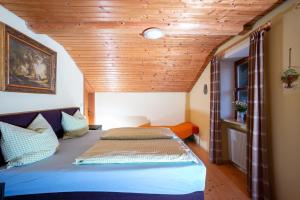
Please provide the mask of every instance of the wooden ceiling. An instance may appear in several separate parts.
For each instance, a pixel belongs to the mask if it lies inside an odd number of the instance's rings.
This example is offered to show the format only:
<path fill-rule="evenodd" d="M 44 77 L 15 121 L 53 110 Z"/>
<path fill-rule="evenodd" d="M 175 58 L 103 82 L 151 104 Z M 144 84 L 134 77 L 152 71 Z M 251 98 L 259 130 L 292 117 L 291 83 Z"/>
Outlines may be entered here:
<path fill-rule="evenodd" d="M 47 34 L 64 46 L 80 68 L 92 91 L 151 92 L 149 91 L 186 92 L 191 90 L 207 63 L 214 49 L 232 36 L 239 34 L 244 30 L 244 26 L 254 21 L 281 2 L 276 0 L 0 0 L 0 4 L 24 19 L 34 32 Z M 140 35 L 148 27 L 157 27 L 162 29 L 166 35 L 161 40 L 147 40 Z"/>

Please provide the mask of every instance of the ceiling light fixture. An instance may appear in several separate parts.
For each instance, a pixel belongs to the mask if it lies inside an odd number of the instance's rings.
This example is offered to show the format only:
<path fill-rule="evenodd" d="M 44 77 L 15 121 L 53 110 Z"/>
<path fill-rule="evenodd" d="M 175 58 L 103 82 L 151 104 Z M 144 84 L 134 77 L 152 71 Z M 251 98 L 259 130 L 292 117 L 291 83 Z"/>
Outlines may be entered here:
<path fill-rule="evenodd" d="M 158 28 L 152 27 L 150 28 L 149 28 L 145 30 L 144 30 L 142 34 L 144 38 L 153 40 L 158 39 L 164 37 L 164 34 L 162 30 Z"/>

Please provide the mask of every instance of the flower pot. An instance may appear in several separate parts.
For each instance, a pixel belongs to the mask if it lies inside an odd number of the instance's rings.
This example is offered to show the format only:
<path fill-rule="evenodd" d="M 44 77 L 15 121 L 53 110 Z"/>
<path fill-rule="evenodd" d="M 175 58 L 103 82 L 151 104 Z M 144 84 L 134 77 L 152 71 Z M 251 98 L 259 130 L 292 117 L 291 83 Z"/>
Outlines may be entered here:
<path fill-rule="evenodd" d="M 288 75 L 287 78 L 287 88 L 292 88 L 292 83 L 298 79 L 298 76 L 296 75 Z"/>
<path fill-rule="evenodd" d="M 239 122 L 244 123 L 245 121 L 245 112 L 237 112 L 237 122 Z"/>
<path fill-rule="evenodd" d="M 281 77 L 282 82 L 286 84 L 285 87 L 286 88 L 292 88 L 293 86 L 292 84 L 296 81 L 297 81 L 299 77 L 299 73 L 293 69 L 291 68 L 289 69 L 283 73 L 283 75 Z"/>

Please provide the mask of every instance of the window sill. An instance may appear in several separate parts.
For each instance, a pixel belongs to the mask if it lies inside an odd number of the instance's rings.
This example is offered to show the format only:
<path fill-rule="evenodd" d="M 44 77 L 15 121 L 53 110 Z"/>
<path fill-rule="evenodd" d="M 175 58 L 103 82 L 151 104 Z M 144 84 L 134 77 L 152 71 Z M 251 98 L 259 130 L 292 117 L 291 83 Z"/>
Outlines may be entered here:
<path fill-rule="evenodd" d="M 223 124 L 224 124 L 229 128 L 235 129 L 241 131 L 245 133 L 247 132 L 247 128 L 245 123 L 242 123 L 237 121 L 233 119 L 223 119 L 221 120 Z"/>

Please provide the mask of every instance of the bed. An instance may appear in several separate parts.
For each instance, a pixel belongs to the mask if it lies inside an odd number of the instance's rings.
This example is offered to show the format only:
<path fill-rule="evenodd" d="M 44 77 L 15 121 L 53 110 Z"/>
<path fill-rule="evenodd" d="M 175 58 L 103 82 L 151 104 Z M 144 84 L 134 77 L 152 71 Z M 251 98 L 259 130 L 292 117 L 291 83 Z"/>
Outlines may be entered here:
<path fill-rule="evenodd" d="M 189 162 L 185 163 L 154 163 L 116 164 L 94 165 L 73 165 L 75 158 L 81 154 L 94 144 L 99 138 L 101 131 L 90 131 L 85 136 L 68 140 L 60 140 L 59 152 L 49 158 L 30 165 L 16 168 L 6 169 L 2 167 L 0 173 L 0 182 L 4 183 L 5 187 L 5 199 L 97 199 L 131 199 L 186 200 L 199 200 L 204 199 L 205 175 L 205 166 L 197 157 L 198 163 Z M 34 118 L 38 113 L 42 113 L 43 115 L 51 125 L 59 138 L 61 138 L 63 134 L 62 128 L 60 124 L 61 116 L 61 110 L 71 115 L 79 108 L 67 108 L 54 110 L 15 114 L 0 116 L 0 120 L 9 123 L 19 126 L 26 127 Z M 5 164 L 1 158 L 2 165 Z"/>

